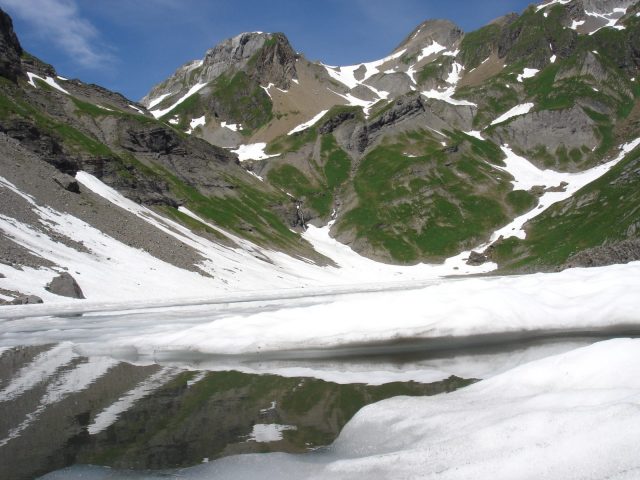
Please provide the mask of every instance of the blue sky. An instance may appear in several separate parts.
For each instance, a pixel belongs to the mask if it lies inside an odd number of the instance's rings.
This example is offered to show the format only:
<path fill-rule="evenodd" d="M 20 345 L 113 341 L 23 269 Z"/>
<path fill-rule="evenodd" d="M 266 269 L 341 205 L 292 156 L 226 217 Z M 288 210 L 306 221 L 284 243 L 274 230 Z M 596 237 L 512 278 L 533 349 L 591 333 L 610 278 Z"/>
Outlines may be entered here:
<path fill-rule="evenodd" d="M 520 12 L 532 1 L 526 0 L 191 0 L 0 0 L 0 6 L 13 17 L 14 25 L 23 46 L 29 52 L 54 65 L 61 75 L 99 84 L 136 100 L 188 60 L 202 58 L 206 50 L 224 39 L 245 31 L 285 32 L 295 48 L 311 60 L 321 60 L 327 64 L 344 65 L 376 59 L 386 55 L 418 24 L 429 18 L 445 18 L 453 21 L 466 31 L 471 31 L 508 12 Z"/>

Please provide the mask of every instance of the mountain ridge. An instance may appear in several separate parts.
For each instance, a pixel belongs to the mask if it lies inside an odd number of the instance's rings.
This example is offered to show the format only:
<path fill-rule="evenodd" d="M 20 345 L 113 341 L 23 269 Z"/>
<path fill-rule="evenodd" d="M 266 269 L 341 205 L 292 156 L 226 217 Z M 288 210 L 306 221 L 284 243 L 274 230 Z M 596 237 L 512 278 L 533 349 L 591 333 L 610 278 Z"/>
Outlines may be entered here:
<path fill-rule="evenodd" d="M 243 33 L 207 51 L 205 59 L 188 62 L 140 105 L 104 88 L 59 77 L 53 67 L 23 52 L 6 13 L 0 19 L 0 85 L 4 194 L 16 210 L 2 210 L 2 256 L 0 294 L 7 299 L 41 292 L 52 274 L 66 268 L 63 260 L 24 238 L 59 238 L 78 255 L 92 255 L 96 240 L 66 230 L 35 204 L 56 206 L 63 215 L 74 215 L 121 243 L 141 249 L 170 266 L 193 272 L 223 288 L 252 285 L 243 272 L 256 268 L 262 279 L 281 273 L 288 283 L 302 273 L 315 281 L 337 265 L 308 237 L 321 229 L 363 256 L 397 266 L 442 261 L 450 273 L 487 272 L 499 266 L 505 271 L 539 271 L 587 263 L 633 259 L 639 225 L 635 216 L 634 169 L 639 159 L 636 141 L 640 136 L 640 43 L 640 5 L 624 0 L 612 4 L 576 0 L 531 6 L 519 16 L 508 15 L 466 35 L 448 21 L 424 21 L 385 59 L 339 68 L 311 62 L 295 51 L 283 34 Z M 20 270 L 25 268 L 44 279 L 32 288 Z M 237 269 L 217 258 L 222 253 L 248 266 Z M 604 227 L 596 236 L 578 228 L 580 223 Z M 20 172 L 11 162 L 16 157 L 30 168 Z M 619 198 L 620 212 L 610 210 L 616 194 Z M 282 254 L 290 255 L 295 262 L 282 264 Z M 578 25 L 583 14 L 593 21 Z"/>

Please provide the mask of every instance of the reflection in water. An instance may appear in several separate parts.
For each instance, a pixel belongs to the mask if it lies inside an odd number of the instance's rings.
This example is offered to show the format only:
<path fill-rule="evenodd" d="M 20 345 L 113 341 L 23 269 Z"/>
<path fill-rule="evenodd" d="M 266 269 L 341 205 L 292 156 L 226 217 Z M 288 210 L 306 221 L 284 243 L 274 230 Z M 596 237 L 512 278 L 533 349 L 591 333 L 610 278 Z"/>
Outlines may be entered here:
<path fill-rule="evenodd" d="M 44 347 L 21 347 L 4 351 L 0 359 L 0 464 L 5 478 L 26 479 L 74 464 L 94 464 L 130 469 L 165 469 L 193 465 L 223 456 L 245 453 L 278 451 L 303 452 L 331 443 L 348 420 L 364 405 L 397 395 L 431 395 L 453 390 L 471 382 L 453 377 L 427 384 L 410 381 L 370 385 L 362 383 L 339 384 L 314 378 L 251 374 L 234 371 L 187 370 L 183 367 L 152 365 L 138 366 L 102 357 L 88 358 L 77 354 L 70 343 Z"/>

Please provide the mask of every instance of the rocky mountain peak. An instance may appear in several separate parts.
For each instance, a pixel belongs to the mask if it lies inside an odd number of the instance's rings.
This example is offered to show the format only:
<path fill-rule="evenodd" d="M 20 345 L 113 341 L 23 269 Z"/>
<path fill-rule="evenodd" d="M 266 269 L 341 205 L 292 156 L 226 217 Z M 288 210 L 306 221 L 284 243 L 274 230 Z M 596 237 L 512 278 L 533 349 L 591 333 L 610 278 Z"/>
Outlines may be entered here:
<path fill-rule="evenodd" d="M 12 21 L 9 15 L 0 8 L 0 75 L 5 77 L 15 82 L 17 78 L 22 72 L 21 67 L 21 58 L 23 51 L 19 41 L 14 31 Z"/>
<path fill-rule="evenodd" d="M 141 102 L 148 104 L 151 99 L 167 94 L 176 94 L 197 84 L 206 84 L 225 74 L 243 71 L 260 83 L 265 85 L 272 83 L 281 88 L 288 88 L 291 80 L 296 77 L 295 63 L 298 56 L 283 33 L 245 32 L 223 41 L 207 51 L 203 59 L 191 61 L 183 65 L 168 79 L 155 87 Z"/>
<path fill-rule="evenodd" d="M 453 48 L 462 38 L 464 34 L 462 30 L 456 25 L 450 21 L 446 20 L 432 19 L 422 23 L 412 31 L 412 32 L 394 51 L 406 49 L 408 54 L 414 53 L 422 49 L 427 46 L 437 43 L 448 49 Z"/>

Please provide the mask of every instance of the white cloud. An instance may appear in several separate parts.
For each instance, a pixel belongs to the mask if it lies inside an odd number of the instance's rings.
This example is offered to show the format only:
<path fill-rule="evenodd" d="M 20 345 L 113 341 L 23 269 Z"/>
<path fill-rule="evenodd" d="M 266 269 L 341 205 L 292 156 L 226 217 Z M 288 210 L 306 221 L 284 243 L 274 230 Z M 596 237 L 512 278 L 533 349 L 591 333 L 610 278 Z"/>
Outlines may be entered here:
<path fill-rule="evenodd" d="M 68 54 L 72 60 L 84 67 L 94 68 L 112 60 L 111 54 L 98 44 L 99 34 L 96 28 L 86 19 L 81 16 L 75 0 L 0 0 L 0 4 L 7 9 L 10 14 L 20 18 L 32 26 L 38 36 L 45 38 L 49 41 L 56 44 Z"/>

